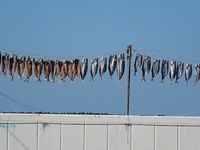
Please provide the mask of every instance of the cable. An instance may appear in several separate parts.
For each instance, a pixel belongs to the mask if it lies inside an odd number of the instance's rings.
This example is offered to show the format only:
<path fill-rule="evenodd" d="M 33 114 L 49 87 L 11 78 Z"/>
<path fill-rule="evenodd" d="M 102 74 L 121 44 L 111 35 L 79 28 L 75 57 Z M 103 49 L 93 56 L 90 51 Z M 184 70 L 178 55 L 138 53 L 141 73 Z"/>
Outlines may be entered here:
<path fill-rule="evenodd" d="M 42 110 L 35 108 L 29 105 L 23 103 L 11 97 L 4 93 L 0 92 L 0 95 L 15 103 L 21 106 L 22 107 L 23 107 L 33 112 L 36 112 L 36 109 L 38 111 L 42 111 Z M 44 112 L 44 111 L 43 110 L 43 112 Z"/>
<path fill-rule="evenodd" d="M 151 56 L 152 57 L 166 59 L 171 60 L 175 60 L 179 61 L 188 62 L 200 63 L 200 60 L 196 60 L 186 59 L 175 58 L 169 57 L 158 55 L 153 54 L 149 53 L 145 53 L 147 52 L 147 50 L 141 51 L 135 50 L 135 52 L 137 52 L 141 54 Z M 194 52 L 193 54 L 195 54 Z M 199 52 L 198 54 L 200 54 Z"/>
<path fill-rule="evenodd" d="M 200 52 L 192 52 L 178 51 L 174 51 L 160 50 L 138 50 L 134 49 L 134 51 L 139 52 L 150 52 L 148 51 L 153 52 L 167 53 L 171 53 L 184 54 L 189 55 L 187 54 L 194 55 L 200 55 Z"/>
<path fill-rule="evenodd" d="M 182 116 L 194 114 L 198 114 L 199 113 L 200 115 L 200 111 L 194 111 L 196 112 L 192 112 L 181 114 L 178 115 Z"/>
<path fill-rule="evenodd" d="M 1 48 L 0 49 L 1 51 L 5 53 L 10 53 L 19 55 L 32 57 L 36 58 L 51 59 L 71 59 L 82 58 L 93 57 L 102 56 L 115 53 L 121 53 L 126 51 L 126 49 L 122 50 L 110 51 L 100 53 L 90 54 L 75 56 L 45 56 L 33 54 L 23 53 L 13 51 Z"/>

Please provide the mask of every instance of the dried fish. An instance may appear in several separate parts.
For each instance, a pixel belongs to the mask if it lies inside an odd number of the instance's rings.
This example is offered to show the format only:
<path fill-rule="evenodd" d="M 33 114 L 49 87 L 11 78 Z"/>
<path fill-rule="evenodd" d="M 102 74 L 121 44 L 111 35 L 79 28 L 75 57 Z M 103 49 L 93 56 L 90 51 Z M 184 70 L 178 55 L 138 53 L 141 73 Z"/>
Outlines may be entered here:
<path fill-rule="evenodd" d="M 186 65 L 185 74 L 185 79 L 186 85 L 188 85 L 188 81 L 189 81 L 192 75 L 192 64 L 187 63 Z"/>
<path fill-rule="evenodd" d="M 155 76 L 159 73 L 160 67 L 160 60 L 156 59 L 154 59 L 151 72 L 152 72 L 152 77 L 151 81 L 154 81 Z"/>
<path fill-rule="evenodd" d="M 9 66 L 9 73 L 10 71 L 9 75 L 11 76 L 11 81 L 14 81 L 14 74 L 16 70 L 17 64 L 17 55 L 13 54 L 10 59 Z"/>
<path fill-rule="evenodd" d="M 176 75 L 176 79 L 175 83 L 178 83 L 178 79 L 182 77 L 184 70 L 184 63 L 180 62 L 177 63 L 177 67 L 176 70 L 177 68 Z"/>
<path fill-rule="evenodd" d="M 92 79 L 90 79 L 94 81 L 94 77 L 96 76 L 98 68 L 98 58 L 94 58 L 91 62 L 90 74 L 91 74 Z"/>
<path fill-rule="evenodd" d="M 124 54 L 119 54 L 117 60 L 117 66 L 116 70 L 118 75 L 118 81 L 119 79 L 120 81 L 123 76 L 125 69 L 125 59 Z"/>
<path fill-rule="evenodd" d="M 41 79 L 40 78 L 42 73 L 43 65 L 43 58 L 42 60 L 41 58 L 37 60 L 34 64 L 34 70 L 37 81 L 37 82 L 41 82 Z"/>
<path fill-rule="evenodd" d="M 74 79 L 74 61 L 66 61 L 67 75 L 72 82 Z"/>
<path fill-rule="evenodd" d="M 149 73 L 151 66 L 151 57 L 149 56 L 145 56 L 143 61 L 142 68 L 142 80 L 141 81 L 143 81 L 143 80 L 146 81 L 145 78 L 148 73 Z"/>
<path fill-rule="evenodd" d="M 100 61 L 99 70 L 100 79 L 102 79 L 102 77 L 106 71 L 107 69 L 107 58 L 106 57 L 102 57 Z"/>
<path fill-rule="evenodd" d="M 9 54 L 5 53 L 2 55 L 2 72 L 4 75 L 5 77 L 7 72 L 9 61 Z"/>
<path fill-rule="evenodd" d="M 81 64 L 81 78 L 83 81 L 87 73 L 88 67 L 88 59 L 86 58 L 87 59 L 82 59 Z"/>
<path fill-rule="evenodd" d="M 161 79 L 160 83 L 164 83 L 164 80 L 167 75 L 169 71 L 169 61 L 168 60 L 164 60 L 162 61 L 161 72 Z"/>
<path fill-rule="evenodd" d="M 17 69 L 18 75 L 20 79 L 21 81 L 24 75 L 25 64 L 26 58 L 23 56 L 21 56 L 21 57 L 17 59 Z"/>
<path fill-rule="evenodd" d="M 79 59 L 75 59 L 74 62 L 74 72 L 75 76 L 77 76 L 80 80 L 81 74 L 81 61 Z"/>
<path fill-rule="evenodd" d="M 50 60 L 50 70 L 52 79 L 52 83 L 53 81 L 55 84 L 55 79 L 59 73 L 58 70 L 58 61 L 56 60 Z"/>
<path fill-rule="evenodd" d="M 66 65 L 66 61 L 58 61 L 59 74 L 61 78 L 60 82 L 63 82 L 64 84 L 65 80 L 66 75 L 67 77 Z"/>
<path fill-rule="evenodd" d="M 142 65 L 143 57 L 141 54 L 137 53 L 137 54 L 135 58 L 134 65 L 134 75 L 136 75 L 136 72 L 140 69 Z"/>
<path fill-rule="evenodd" d="M 113 54 L 114 55 L 110 55 L 109 60 L 108 68 L 110 77 L 112 80 L 112 75 L 114 74 L 117 64 L 117 56 Z"/>
<path fill-rule="evenodd" d="M 28 57 L 26 61 L 26 78 L 24 82 L 29 82 L 29 80 L 32 74 L 32 73 L 33 59 L 32 61 L 30 57 Z"/>

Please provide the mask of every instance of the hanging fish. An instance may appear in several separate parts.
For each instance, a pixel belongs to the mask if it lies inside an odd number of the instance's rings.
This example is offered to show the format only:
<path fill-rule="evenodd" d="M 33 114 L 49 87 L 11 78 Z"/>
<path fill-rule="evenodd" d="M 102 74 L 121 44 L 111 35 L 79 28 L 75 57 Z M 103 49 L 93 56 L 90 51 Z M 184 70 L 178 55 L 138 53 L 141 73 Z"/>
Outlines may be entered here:
<path fill-rule="evenodd" d="M 118 75 L 118 81 L 119 79 L 120 81 L 123 76 L 125 69 L 125 59 L 124 54 L 119 54 L 117 60 L 117 66 L 116 70 Z"/>
<path fill-rule="evenodd" d="M 143 80 L 146 81 L 145 78 L 146 76 L 149 72 L 151 68 L 151 57 L 149 56 L 145 56 L 143 61 L 142 68 L 142 79 L 141 81 L 143 81 Z"/>
<path fill-rule="evenodd" d="M 151 81 L 154 81 L 154 77 L 159 73 L 160 67 L 160 60 L 156 59 L 154 59 L 152 66 L 151 73 L 152 71 L 152 77 Z"/>
<path fill-rule="evenodd" d="M 195 87 L 198 82 L 200 78 L 200 65 L 199 64 L 195 64 L 194 71 L 194 85 Z"/>
<path fill-rule="evenodd" d="M 75 76 L 77 76 L 80 80 L 81 74 L 81 63 L 79 59 L 75 59 L 74 62 L 74 72 Z"/>
<path fill-rule="evenodd" d="M 74 61 L 66 61 L 67 75 L 70 79 L 72 82 L 74 79 Z"/>
<path fill-rule="evenodd" d="M 169 74 L 170 80 L 169 82 L 171 85 L 173 80 L 176 76 L 176 70 L 177 72 L 176 67 L 176 61 L 172 60 L 174 61 L 171 61 L 171 64 Z"/>
<path fill-rule="evenodd" d="M 16 70 L 17 64 L 17 55 L 13 54 L 10 59 L 9 66 L 9 73 L 10 71 L 9 75 L 11 76 L 11 81 L 14 81 L 14 74 Z"/>
<path fill-rule="evenodd" d="M 20 79 L 21 81 L 24 75 L 25 64 L 26 58 L 23 56 L 20 57 L 22 58 L 17 59 L 17 69 L 18 75 Z"/>
<path fill-rule="evenodd" d="M 176 79 L 175 83 L 178 83 L 178 79 L 181 77 L 182 77 L 184 70 L 184 63 L 180 62 L 177 63 L 177 67 L 176 70 L 177 68 L 176 73 Z"/>
<path fill-rule="evenodd" d="M 169 70 L 169 61 L 165 60 L 162 61 L 161 72 L 161 79 L 160 83 L 164 83 L 164 79 L 167 75 Z"/>
<path fill-rule="evenodd" d="M 59 74 L 61 78 L 60 82 L 63 82 L 64 84 L 65 80 L 66 75 L 67 77 L 66 65 L 66 61 L 60 61 L 58 62 Z"/>
<path fill-rule="evenodd" d="M 37 82 L 41 82 L 41 79 L 40 78 L 42 73 L 43 65 L 43 58 L 42 60 L 41 58 L 37 60 L 34 64 L 34 70 L 37 81 Z"/>
<path fill-rule="evenodd" d="M 56 83 L 55 82 L 55 78 L 57 77 L 58 73 L 58 64 L 57 60 L 50 60 L 50 69 L 52 80 L 52 82 Z"/>
<path fill-rule="evenodd" d="M 142 66 L 143 56 L 142 55 L 137 53 L 136 58 L 135 56 L 134 67 L 134 75 L 136 75 L 136 73 L 140 68 Z"/>
<path fill-rule="evenodd" d="M 44 81 L 45 79 L 48 83 L 49 81 L 49 77 L 51 72 L 50 71 L 50 61 L 49 60 L 45 60 L 43 63 L 43 68 L 44 78 L 45 76 Z"/>
<path fill-rule="evenodd" d="M 106 71 L 107 67 L 107 58 L 106 57 L 102 57 L 100 61 L 99 70 L 100 79 L 102 79 L 102 77 Z"/>
<path fill-rule="evenodd" d="M 192 75 L 192 64 L 187 63 L 186 65 L 185 74 L 185 79 L 186 85 L 188 85 L 188 81 L 189 81 Z"/>
<path fill-rule="evenodd" d="M 83 81 L 87 73 L 88 67 L 88 59 L 86 58 L 87 59 L 82 59 L 81 64 L 81 73 L 80 71 L 81 75 L 81 78 Z"/>
<path fill-rule="evenodd" d="M 94 58 L 91 62 L 91 64 L 90 73 L 92 78 L 91 81 L 93 80 L 94 82 L 94 77 L 96 76 L 98 69 L 98 58 Z"/>
<path fill-rule="evenodd" d="M 33 60 L 32 61 L 30 57 L 28 57 L 26 61 L 26 78 L 24 82 L 29 82 L 29 80 L 32 74 L 32 70 Z"/>
<path fill-rule="evenodd" d="M 9 54 L 5 53 L 4 53 L 2 57 L 2 72 L 4 75 L 5 77 L 7 72 L 9 61 Z"/>
<path fill-rule="evenodd" d="M 0 66 L 1 64 L 1 50 L 0 52 Z"/>
<path fill-rule="evenodd" d="M 110 55 L 109 60 L 108 68 L 110 77 L 112 80 L 112 75 L 113 75 L 117 65 L 117 56 L 113 54 L 114 55 Z"/>

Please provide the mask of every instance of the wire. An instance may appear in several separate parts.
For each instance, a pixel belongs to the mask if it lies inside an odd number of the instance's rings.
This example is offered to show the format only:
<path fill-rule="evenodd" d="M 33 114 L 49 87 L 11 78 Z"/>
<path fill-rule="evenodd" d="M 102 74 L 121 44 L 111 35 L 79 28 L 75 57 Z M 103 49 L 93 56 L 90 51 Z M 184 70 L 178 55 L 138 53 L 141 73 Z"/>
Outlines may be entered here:
<path fill-rule="evenodd" d="M 0 92 L 0 95 L 15 103 L 21 106 L 22 107 L 23 107 L 33 112 L 36 112 L 36 109 L 38 111 L 42 111 L 42 110 L 35 108 L 29 105 L 23 103 L 15 99 L 4 93 Z M 43 110 L 43 112 L 44 112 L 44 111 Z"/>
<path fill-rule="evenodd" d="M 182 116 L 195 114 L 200 114 L 200 111 L 194 111 L 196 112 L 192 112 L 181 114 L 178 115 Z"/>
<path fill-rule="evenodd" d="M 0 49 L 1 51 L 5 53 L 10 53 L 19 55 L 32 57 L 36 58 L 51 59 L 69 59 L 82 58 L 93 57 L 102 56 L 115 53 L 121 53 L 126 51 L 126 49 L 122 50 L 110 51 L 100 53 L 90 54 L 75 56 L 45 56 L 34 54 L 23 53 L 17 52 L 14 51 L 1 48 Z"/>
<path fill-rule="evenodd" d="M 166 53 L 171 53 L 184 54 L 189 55 L 187 54 L 194 55 L 200 55 L 200 52 L 191 52 L 179 51 L 175 51 L 161 50 L 138 50 L 134 49 L 134 51 L 139 52 L 150 52 L 148 51 L 153 52 Z"/>
<path fill-rule="evenodd" d="M 152 56 L 152 57 L 165 59 L 172 60 L 182 61 L 186 62 L 190 62 L 199 63 L 200 61 L 200 60 L 196 60 L 186 59 L 175 58 L 163 56 L 150 53 L 146 53 L 148 51 L 149 52 L 149 51 L 152 52 L 161 52 L 159 51 L 158 51 L 148 50 L 150 51 L 146 50 L 140 50 L 142 51 L 138 50 L 134 50 L 134 51 L 144 55 Z M 197 53 L 193 52 L 194 53 L 181 52 L 184 54 L 194 54 L 195 55 L 200 54 L 200 53 L 196 52 Z M 173 52 L 167 51 L 160 51 L 162 52 L 168 52 L 173 53 Z M 174 52 L 175 53 L 180 53 L 178 52 Z"/>

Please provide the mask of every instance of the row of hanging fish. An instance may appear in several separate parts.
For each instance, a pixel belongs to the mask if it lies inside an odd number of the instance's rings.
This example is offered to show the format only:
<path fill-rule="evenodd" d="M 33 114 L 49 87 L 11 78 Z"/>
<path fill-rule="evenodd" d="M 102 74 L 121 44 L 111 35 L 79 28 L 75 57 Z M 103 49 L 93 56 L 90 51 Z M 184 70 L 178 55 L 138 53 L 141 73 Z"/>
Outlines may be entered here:
<path fill-rule="evenodd" d="M 161 72 L 161 83 L 164 83 L 164 80 L 169 73 L 169 79 L 170 79 L 169 83 L 172 84 L 174 79 L 176 84 L 177 82 L 178 84 L 178 80 L 183 76 L 184 72 L 184 63 L 182 62 L 177 62 L 174 60 L 173 59 L 170 63 L 170 65 L 168 60 L 162 60 L 162 65 L 160 61 L 161 60 L 156 59 L 155 58 L 151 64 L 151 57 L 149 56 L 144 56 L 144 59 L 142 54 L 137 53 L 135 58 L 134 65 L 134 76 L 141 67 L 142 73 L 142 80 L 140 81 L 146 81 L 145 78 L 150 71 L 151 71 L 152 75 L 151 81 L 154 81 L 154 79 L 158 74 L 160 70 Z M 192 68 L 192 64 L 188 63 L 187 63 L 185 67 L 185 81 L 187 86 L 188 84 L 188 83 L 191 77 L 192 77 L 192 73 L 193 69 Z M 194 86 L 196 85 L 200 78 L 200 64 L 195 64 L 194 69 Z"/>
<path fill-rule="evenodd" d="M 51 82 L 55 82 L 55 79 L 59 74 L 60 78 L 60 82 L 65 82 L 65 78 L 68 77 L 72 81 L 74 80 L 76 76 L 80 79 L 83 80 L 85 79 L 88 69 L 88 58 L 83 59 L 65 60 L 62 61 L 58 60 L 45 60 L 41 58 L 37 59 L 23 56 L 19 57 L 13 53 L 10 58 L 8 53 L 5 53 L 1 54 L 0 52 L 0 64 L 2 69 L 2 73 L 3 73 L 5 77 L 7 73 L 7 70 L 9 70 L 9 76 L 11 77 L 11 81 L 14 81 L 14 77 L 16 70 L 21 81 L 24 75 L 24 72 L 26 72 L 26 77 L 25 82 L 29 82 L 29 80 L 33 73 L 34 73 L 37 80 L 41 82 L 41 76 L 43 71 L 44 76 L 44 80 L 49 81 L 50 81 L 50 75 L 52 79 Z M 124 54 L 119 54 L 118 56 L 114 54 L 109 56 L 108 65 L 107 62 L 107 57 L 102 57 L 99 63 L 97 58 L 92 59 L 90 69 L 91 80 L 94 81 L 94 79 L 97 74 L 98 70 L 99 70 L 100 79 L 102 79 L 103 75 L 104 75 L 108 68 L 110 79 L 113 75 L 115 71 L 116 70 L 118 77 L 118 81 L 119 79 L 120 81 L 123 76 L 125 69 L 125 63 Z"/>

